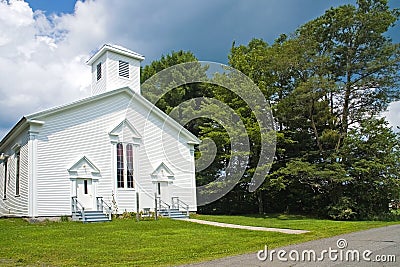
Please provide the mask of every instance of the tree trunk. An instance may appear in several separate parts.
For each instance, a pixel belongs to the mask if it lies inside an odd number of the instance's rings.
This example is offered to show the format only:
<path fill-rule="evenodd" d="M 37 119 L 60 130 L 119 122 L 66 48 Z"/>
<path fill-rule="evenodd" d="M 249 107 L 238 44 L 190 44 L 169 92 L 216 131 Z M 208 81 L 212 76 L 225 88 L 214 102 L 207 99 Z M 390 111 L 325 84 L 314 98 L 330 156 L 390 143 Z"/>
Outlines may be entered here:
<path fill-rule="evenodd" d="M 313 113 L 314 111 L 314 100 L 313 100 L 311 109 L 309 114 L 310 116 L 311 124 L 314 134 L 318 148 L 320 152 L 321 154 L 323 150 L 319 137 L 319 136 L 314 119 Z"/>
<path fill-rule="evenodd" d="M 264 206 L 262 194 L 262 190 L 259 190 L 257 194 L 258 204 L 258 210 L 259 214 L 263 214 L 264 212 Z"/>
<path fill-rule="evenodd" d="M 338 140 L 338 142 L 336 146 L 337 151 L 340 147 L 343 139 L 346 137 L 349 125 L 348 126 L 350 110 L 349 109 L 350 104 L 351 88 L 351 74 L 350 67 L 351 63 L 349 61 L 350 56 L 348 55 L 347 54 L 346 78 L 345 91 L 343 108 L 342 119 L 342 124 L 340 136 Z"/>

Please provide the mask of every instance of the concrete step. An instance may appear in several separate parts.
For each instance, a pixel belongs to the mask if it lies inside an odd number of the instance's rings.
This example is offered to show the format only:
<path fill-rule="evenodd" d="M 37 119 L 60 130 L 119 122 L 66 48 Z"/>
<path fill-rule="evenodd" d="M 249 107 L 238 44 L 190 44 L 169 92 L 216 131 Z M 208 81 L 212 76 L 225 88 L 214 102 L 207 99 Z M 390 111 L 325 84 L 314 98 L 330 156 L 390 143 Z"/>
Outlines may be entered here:
<path fill-rule="evenodd" d="M 177 219 L 188 218 L 186 212 L 180 211 L 177 209 L 171 209 L 168 213 L 168 210 L 163 209 L 158 211 L 160 216 L 167 217 L 174 219 Z"/>
<path fill-rule="evenodd" d="M 100 211 L 85 211 L 85 219 L 83 220 L 81 212 L 76 213 L 74 217 L 75 217 L 75 220 L 85 222 L 83 223 L 96 222 L 103 222 L 110 221 L 109 216 Z"/>
<path fill-rule="evenodd" d="M 100 222 L 106 222 L 111 221 L 108 218 L 108 217 L 104 218 L 85 218 L 85 221 L 82 221 L 87 223 Z"/>

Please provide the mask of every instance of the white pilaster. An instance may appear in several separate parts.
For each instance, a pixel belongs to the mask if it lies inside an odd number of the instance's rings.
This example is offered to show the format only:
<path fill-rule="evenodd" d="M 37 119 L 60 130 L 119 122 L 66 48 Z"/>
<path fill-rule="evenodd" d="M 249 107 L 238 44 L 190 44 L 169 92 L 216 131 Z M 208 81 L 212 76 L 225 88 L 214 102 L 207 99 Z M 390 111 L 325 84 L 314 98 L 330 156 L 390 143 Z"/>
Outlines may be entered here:
<path fill-rule="evenodd" d="M 28 158 L 29 156 L 28 165 L 28 175 L 29 182 L 28 184 L 29 190 L 28 217 L 38 217 L 37 199 L 37 140 L 38 132 L 34 131 L 29 131 L 28 152 Z"/>
<path fill-rule="evenodd" d="M 142 207 L 142 196 L 139 194 L 141 194 L 139 181 L 139 156 L 138 152 L 139 148 L 139 144 L 138 143 L 134 143 L 133 146 L 133 150 L 134 168 L 134 181 L 136 181 L 135 184 L 135 189 L 137 193 L 136 196 L 139 196 L 140 199 L 139 204 L 140 206 L 139 208 L 141 211 Z M 135 199 L 136 203 L 138 200 L 139 199 Z"/>
<path fill-rule="evenodd" d="M 194 154 L 195 150 L 194 145 L 190 145 L 190 152 L 191 170 L 190 168 L 191 173 L 192 189 L 193 207 L 190 207 L 191 210 L 197 210 L 197 202 L 196 187 L 195 168 L 195 159 Z"/>

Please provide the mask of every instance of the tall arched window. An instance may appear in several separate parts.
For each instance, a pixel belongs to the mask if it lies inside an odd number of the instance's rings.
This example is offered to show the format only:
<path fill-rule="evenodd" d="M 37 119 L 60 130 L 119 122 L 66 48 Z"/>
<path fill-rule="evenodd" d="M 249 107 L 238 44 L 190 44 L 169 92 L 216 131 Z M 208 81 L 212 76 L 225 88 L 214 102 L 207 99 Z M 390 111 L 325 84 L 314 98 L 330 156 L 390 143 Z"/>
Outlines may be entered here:
<path fill-rule="evenodd" d="M 122 143 L 118 143 L 117 146 L 117 187 L 120 188 L 124 188 L 124 156 L 123 145 Z"/>
<path fill-rule="evenodd" d="M 132 144 L 128 144 L 118 143 L 117 146 L 117 188 L 135 188 L 134 177 L 134 161 L 133 152 L 134 148 Z"/>
<path fill-rule="evenodd" d="M 126 147 L 127 155 L 126 153 L 127 165 L 127 187 L 130 188 L 134 188 L 134 178 L 133 159 L 133 146 L 130 144 L 129 143 Z"/>

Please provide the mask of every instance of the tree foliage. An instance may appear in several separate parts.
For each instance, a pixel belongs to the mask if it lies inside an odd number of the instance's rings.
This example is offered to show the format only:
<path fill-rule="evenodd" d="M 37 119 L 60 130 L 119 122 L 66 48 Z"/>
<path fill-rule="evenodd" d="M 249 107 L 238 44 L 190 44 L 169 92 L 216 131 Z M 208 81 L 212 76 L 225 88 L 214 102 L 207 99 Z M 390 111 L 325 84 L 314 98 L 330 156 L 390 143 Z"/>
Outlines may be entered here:
<path fill-rule="evenodd" d="M 400 11 L 389 9 L 387 0 L 358 0 L 356 5 L 345 5 L 329 9 L 321 16 L 300 26 L 293 34 L 279 36 L 271 46 L 260 39 L 253 39 L 247 45 L 233 46 L 228 57 L 229 65 L 249 76 L 262 92 L 271 105 L 277 129 L 276 134 L 277 141 L 275 158 L 270 171 L 261 187 L 254 194 L 248 191 L 250 181 L 259 160 L 261 142 L 259 125 L 254 113 L 239 96 L 230 90 L 209 84 L 198 84 L 185 86 L 166 95 L 159 103 L 159 107 L 167 112 L 183 101 L 201 96 L 221 101 L 234 110 L 244 124 L 250 143 L 250 148 L 246 170 L 237 186 L 219 201 L 199 208 L 200 212 L 223 213 L 282 212 L 308 213 L 336 219 L 352 219 L 369 218 L 389 212 L 389 202 L 400 198 L 400 139 L 379 116 L 392 102 L 400 99 L 399 87 L 400 45 L 392 42 L 385 34 L 399 19 Z M 198 184 L 205 184 L 219 176 L 229 163 L 231 150 L 229 134 L 216 120 L 203 119 L 186 126 L 204 140 L 213 140 L 217 148 L 216 159 L 208 168 L 197 173 Z M 173 64 L 196 60 L 192 53 L 179 51 L 166 56 L 143 69 L 142 80 Z M 223 112 L 217 108 L 213 112 L 217 114 Z M 206 141 L 203 150 L 210 144 Z M 223 75 L 213 79 L 224 79 Z"/>

